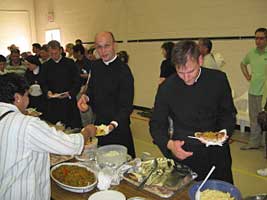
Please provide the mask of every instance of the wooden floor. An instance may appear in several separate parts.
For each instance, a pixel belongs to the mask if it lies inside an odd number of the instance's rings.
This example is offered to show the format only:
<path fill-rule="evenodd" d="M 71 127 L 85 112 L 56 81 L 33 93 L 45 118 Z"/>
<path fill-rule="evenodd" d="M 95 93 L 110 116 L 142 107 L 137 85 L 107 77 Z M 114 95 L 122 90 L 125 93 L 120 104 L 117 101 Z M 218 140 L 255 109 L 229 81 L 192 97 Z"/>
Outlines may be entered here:
<path fill-rule="evenodd" d="M 233 164 L 232 168 L 234 176 L 234 180 L 235 184 L 240 190 L 244 198 L 245 196 L 257 194 L 267 193 L 267 177 L 262 177 L 257 175 L 256 172 L 257 169 L 267 167 L 267 161 L 264 157 L 264 153 L 263 149 L 257 150 L 241 151 L 239 147 L 246 143 L 247 143 L 249 133 L 240 133 L 237 129 L 232 138 L 233 140 L 230 146 L 233 160 Z M 148 123 L 148 119 L 140 116 L 136 113 L 139 111 L 134 111 L 131 118 L 131 126 L 134 138 L 137 156 L 139 156 L 144 152 L 148 152 L 155 156 L 162 156 L 158 148 L 152 142 L 151 137 L 149 133 Z"/>

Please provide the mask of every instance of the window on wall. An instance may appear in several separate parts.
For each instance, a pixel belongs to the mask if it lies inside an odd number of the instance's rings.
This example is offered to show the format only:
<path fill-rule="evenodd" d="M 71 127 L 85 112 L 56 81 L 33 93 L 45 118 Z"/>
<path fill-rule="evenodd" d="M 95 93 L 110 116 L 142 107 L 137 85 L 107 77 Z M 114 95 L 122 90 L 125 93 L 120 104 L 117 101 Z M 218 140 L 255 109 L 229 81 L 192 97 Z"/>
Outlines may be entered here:
<path fill-rule="evenodd" d="M 53 29 L 51 30 L 47 30 L 45 33 L 45 39 L 46 43 L 47 43 L 52 40 L 58 40 L 56 41 L 61 42 L 60 34 L 60 30 L 58 29 Z"/>

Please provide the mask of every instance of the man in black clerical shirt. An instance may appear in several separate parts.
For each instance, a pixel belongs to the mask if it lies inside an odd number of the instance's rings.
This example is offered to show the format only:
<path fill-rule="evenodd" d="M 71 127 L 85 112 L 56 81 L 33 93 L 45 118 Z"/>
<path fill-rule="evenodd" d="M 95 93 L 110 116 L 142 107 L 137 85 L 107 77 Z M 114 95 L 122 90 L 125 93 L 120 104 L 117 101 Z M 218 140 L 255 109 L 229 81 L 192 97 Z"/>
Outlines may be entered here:
<path fill-rule="evenodd" d="M 77 107 L 76 95 L 77 95 L 80 89 L 80 80 L 79 71 L 73 60 L 62 56 L 61 53 L 62 53 L 60 43 L 57 41 L 53 40 L 48 43 L 48 48 L 51 59 L 44 63 L 42 67 L 41 80 L 41 87 L 43 92 L 47 98 L 47 107 L 46 112 L 47 121 L 54 123 L 59 122 L 59 121 L 68 127 L 75 128 L 81 128 L 81 120 L 79 111 Z"/>
<path fill-rule="evenodd" d="M 150 123 L 150 131 L 153 138 L 154 142 L 160 149 L 165 156 L 172 158 L 181 163 L 187 165 L 198 174 L 198 180 L 203 180 L 213 165 L 217 166 L 211 177 L 213 178 L 233 183 L 231 167 L 232 161 L 228 141 L 221 146 L 211 146 L 207 147 L 202 143 L 187 136 L 194 136 L 194 132 L 215 131 L 219 131 L 225 128 L 230 139 L 235 126 L 235 120 L 236 110 L 233 103 L 230 86 L 225 73 L 220 71 L 201 67 L 202 59 L 197 44 L 192 41 L 183 41 L 175 44 L 172 54 L 172 60 L 175 65 L 177 72 L 160 85 L 156 96 L 153 114 Z M 173 119 L 174 131 L 171 139 L 168 133 L 168 115 Z"/>
<path fill-rule="evenodd" d="M 120 144 L 126 146 L 128 149 L 128 153 L 133 157 L 135 157 L 135 151 L 130 126 L 130 115 L 133 109 L 134 85 L 134 80 L 129 66 L 121 61 L 117 56 L 115 50 L 115 40 L 113 34 L 110 32 L 99 32 L 95 38 L 95 47 L 101 59 L 95 61 L 92 66 L 90 79 L 88 88 L 87 95 L 82 95 L 77 104 L 80 111 L 84 112 L 88 110 L 87 102 L 90 105 L 96 117 L 95 124 L 99 125 L 103 124 L 108 125 L 110 132 L 107 136 L 99 137 L 99 145 L 114 144 Z"/>

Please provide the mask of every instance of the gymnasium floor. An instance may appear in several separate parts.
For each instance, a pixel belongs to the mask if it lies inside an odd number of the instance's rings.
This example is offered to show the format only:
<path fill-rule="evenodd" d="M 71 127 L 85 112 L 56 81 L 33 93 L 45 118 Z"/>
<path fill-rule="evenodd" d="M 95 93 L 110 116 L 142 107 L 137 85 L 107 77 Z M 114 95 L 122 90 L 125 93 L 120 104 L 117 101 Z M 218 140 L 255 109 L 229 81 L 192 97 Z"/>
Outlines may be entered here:
<path fill-rule="evenodd" d="M 249 133 L 240 133 L 237 129 L 232 137 L 232 141 L 230 146 L 232 155 L 233 163 L 232 167 L 234 178 L 235 185 L 239 188 L 244 198 L 245 196 L 257 194 L 267 193 L 267 177 L 261 177 L 256 174 L 256 170 L 260 168 L 267 167 L 267 159 L 264 158 L 264 152 L 263 148 L 258 150 L 241 151 L 239 147 L 247 142 Z M 137 156 L 140 156 L 142 152 L 148 152 L 155 156 L 161 156 L 161 154 L 157 147 L 152 142 L 148 127 L 148 119 L 140 116 L 136 113 L 139 112 L 135 110 L 131 117 L 131 124 Z"/>

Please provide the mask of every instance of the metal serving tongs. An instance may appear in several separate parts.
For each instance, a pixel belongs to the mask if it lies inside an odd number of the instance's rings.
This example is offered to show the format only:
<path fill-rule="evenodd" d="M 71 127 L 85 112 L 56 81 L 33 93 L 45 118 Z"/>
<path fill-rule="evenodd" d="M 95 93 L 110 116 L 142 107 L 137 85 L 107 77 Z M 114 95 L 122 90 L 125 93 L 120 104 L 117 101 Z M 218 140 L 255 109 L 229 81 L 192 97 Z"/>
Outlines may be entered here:
<path fill-rule="evenodd" d="M 144 179 L 137 188 L 140 189 L 142 189 L 149 178 L 153 173 L 154 172 L 155 172 L 158 167 L 158 162 L 156 158 L 153 160 L 153 167 L 150 172 Z"/>

